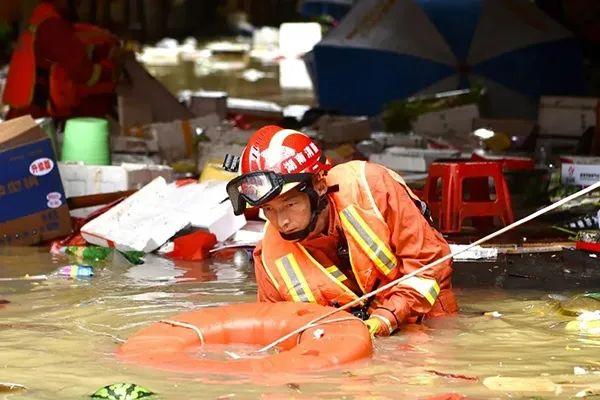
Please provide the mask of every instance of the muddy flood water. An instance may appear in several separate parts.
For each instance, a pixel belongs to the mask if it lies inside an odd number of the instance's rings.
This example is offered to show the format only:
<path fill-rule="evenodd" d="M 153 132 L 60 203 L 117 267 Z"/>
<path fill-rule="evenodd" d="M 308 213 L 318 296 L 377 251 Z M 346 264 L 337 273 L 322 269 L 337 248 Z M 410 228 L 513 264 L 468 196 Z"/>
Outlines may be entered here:
<path fill-rule="evenodd" d="M 52 277 L 52 272 L 73 260 L 50 255 L 45 250 L 17 249 L 0 250 L 0 278 L 42 275 L 49 275 L 47 280 L 0 281 L 0 298 L 10 301 L 0 309 L 0 381 L 24 385 L 28 390 L 15 393 L 0 393 L 0 399 L 82 399 L 102 386 L 119 382 L 133 382 L 157 392 L 159 399 L 205 398 L 210 399 L 312 399 L 379 399 L 422 398 L 445 393 L 457 393 L 473 398 L 569 398 L 600 379 L 594 372 L 600 369 L 600 338 L 565 332 L 565 324 L 573 318 L 558 314 L 549 293 L 482 290 L 457 290 L 462 312 L 458 317 L 410 327 L 390 338 L 376 339 L 374 358 L 334 371 L 309 375 L 264 376 L 257 381 L 240 377 L 162 372 L 121 363 L 113 356 L 121 341 L 148 324 L 185 311 L 222 304 L 254 301 L 256 290 L 251 263 L 234 262 L 229 257 L 207 263 L 176 264 L 150 255 L 143 266 L 132 266 L 120 258 L 96 266 L 96 277 L 80 280 Z M 490 389 L 484 383 L 484 378 L 499 375 L 505 377 L 533 378 L 532 386 L 549 378 L 558 383 L 574 378 L 585 379 L 584 383 L 557 386 L 560 390 L 551 393 L 545 385 L 539 387 L 546 391 L 524 393 Z M 494 315 L 482 315 L 494 311 Z"/>

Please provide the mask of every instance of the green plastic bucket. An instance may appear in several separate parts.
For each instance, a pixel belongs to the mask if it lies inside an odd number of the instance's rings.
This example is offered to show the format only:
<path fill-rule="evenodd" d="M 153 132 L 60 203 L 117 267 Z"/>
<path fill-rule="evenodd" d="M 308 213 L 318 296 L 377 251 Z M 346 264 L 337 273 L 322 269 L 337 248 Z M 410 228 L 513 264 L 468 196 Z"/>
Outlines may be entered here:
<path fill-rule="evenodd" d="M 62 149 L 62 162 L 82 162 L 87 165 L 110 165 L 110 142 L 108 125 L 108 121 L 104 119 L 94 118 L 76 118 L 67 120 L 65 127 Z"/>

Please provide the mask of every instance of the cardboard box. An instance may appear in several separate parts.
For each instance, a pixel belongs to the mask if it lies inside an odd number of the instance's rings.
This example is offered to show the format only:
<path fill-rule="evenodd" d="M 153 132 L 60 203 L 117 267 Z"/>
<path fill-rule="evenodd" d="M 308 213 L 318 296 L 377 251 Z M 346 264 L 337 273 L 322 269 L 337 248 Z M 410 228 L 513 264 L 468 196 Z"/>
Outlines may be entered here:
<path fill-rule="evenodd" d="M 226 92 L 208 91 L 202 91 L 200 92 L 196 92 L 191 95 L 189 102 L 189 107 L 196 117 L 200 117 L 211 114 L 217 114 L 222 121 L 227 118 L 227 103 L 228 95 Z"/>
<path fill-rule="evenodd" d="M 540 102 L 538 120 L 541 135 L 550 135 L 580 137 L 588 128 L 596 125 L 598 101 L 599 103 L 599 98 L 546 96 L 542 96 Z"/>
<path fill-rule="evenodd" d="M 437 111 L 421 114 L 413 124 L 413 130 L 416 135 L 436 135 L 457 134 L 471 134 L 473 127 L 473 121 L 480 116 L 478 105 L 473 104 L 470 104 Z"/>
<path fill-rule="evenodd" d="M 143 129 L 149 133 L 150 138 L 157 141 L 161 157 L 168 163 L 177 161 L 185 158 L 189 158 L 193 156 L 195 152 L 194 145 L 197 136 L 204 133 L 210 128 L 219 125 L 221 121 L 216 114 L 210 114 L 208 115 L 188 120 L 179 120 L 163 123 L 154 123 Z"/>
<path fill-rule="evenodd" d="M 67 235 L 71 232 L 71 222 L 63 188 L 51 142 L 46 134 L 31 117 L 27 116 L 0 123 L 0 245 L 30 245 Z"/>
<path fill-rule="evenodd" d="M 316 125 L 319 131 L 319 137 L 324 143 L 339 144 L 353 142 L 358 142 L 369 139 L 371 135 L 371 130 L 368 118 L 366 117 L 346 117 L 325 115 L 319 119 Z"/>
<path fill-rule="evenodd" d="M 561 174 L 561 180 L 564 185 L 574 185 L 589 186 L 599 181 L 600 181 L 600 157 L 565 156 L 561 156 L 562 165 Z"/>
<path fill-rule="evenodd" d="M 132 96 L 119 95 L 117 100 L 118 108 L 119 122 L 122 128 L 123 133 L 127 135 L 131 134 L 131 135 L 135 134 L 135 129 L 139 130 L 143 126 L 152 123 L 153 121 L 152 111 L 150 103 Z"/>
<path fill-rule="evenodd" d="M 111 148 L 113 153 L 124 153 L 147 154 L 155 154 L 159 152 L 159 147 L 157 138 L 151 138 L 137 137 L 120 135 L 111 137 Z"/>

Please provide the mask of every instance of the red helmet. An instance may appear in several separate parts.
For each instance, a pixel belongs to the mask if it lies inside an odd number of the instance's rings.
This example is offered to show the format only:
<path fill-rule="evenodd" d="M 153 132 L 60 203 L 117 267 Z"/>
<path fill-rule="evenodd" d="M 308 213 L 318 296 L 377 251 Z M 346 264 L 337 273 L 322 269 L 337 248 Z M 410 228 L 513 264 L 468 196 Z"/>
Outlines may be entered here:
<path fill-rule="evenodd" d="M 251 137 L 242 154 L 240 162 L 240 174 L 246 174 L 259 171 L 270 171 L 281 174 L 311 173 L 316 174 L 321 171 L 326 171 L 331 168 L 321 150 L 307 135 L 297 131 L 270 125 L 257 130 Z"/>

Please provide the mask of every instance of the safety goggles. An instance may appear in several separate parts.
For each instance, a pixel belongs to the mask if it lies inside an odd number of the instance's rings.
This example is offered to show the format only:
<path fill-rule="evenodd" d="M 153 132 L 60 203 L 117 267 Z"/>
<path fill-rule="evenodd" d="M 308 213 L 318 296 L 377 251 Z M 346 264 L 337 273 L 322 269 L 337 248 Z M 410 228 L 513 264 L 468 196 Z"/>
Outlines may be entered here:
<path fill-rule="evenodd" d="M 289 174 L 280 174 L 269 171 L 258 171 L 247 174 L 235 178 L 228 183 L 226 189 L 234 209 L 234 214 L 239 215 L 243 213 L 247 204 L 254 206 L 259 206 L 271 200 L 280 194 L 286 184 L 295 183 L 309 183 L 314 175 L 309 173 Z"/>

